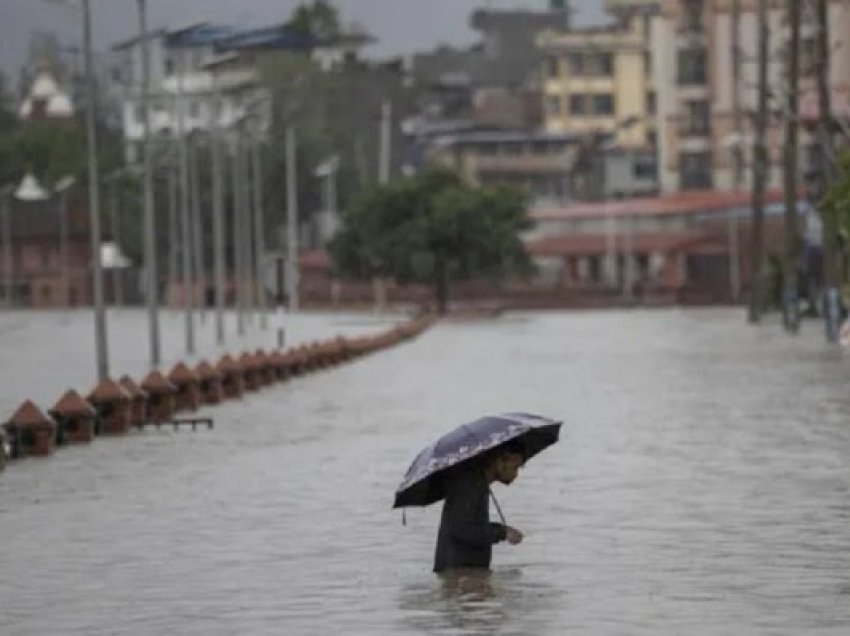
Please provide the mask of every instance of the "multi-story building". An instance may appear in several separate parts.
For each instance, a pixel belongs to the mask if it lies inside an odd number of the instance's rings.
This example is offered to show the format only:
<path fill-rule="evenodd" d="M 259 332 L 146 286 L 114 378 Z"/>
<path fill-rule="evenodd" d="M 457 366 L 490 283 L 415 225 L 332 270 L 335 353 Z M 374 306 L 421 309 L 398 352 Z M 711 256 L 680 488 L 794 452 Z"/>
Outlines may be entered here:
<path fill-rule="evenodd" d="M 618 145 L 633 148 L 655 146 L 655 91 L 652 80 L 652 60 L 650 46 L 652 21 L 659 8 L 658 3 L 645 0 L 622 0 L 617 2 L 608 2 L 607 7 L 615 21 L 612 25 L 596 28 L 570 30 L 564 29 L 548 29 L 537 37 L 538 46 L 544 54 L 544 128 L 551 133 L 588 134 L 601 131 L 615 134 Z"/>
<path fill-rule="evenodd" d="M 480 42 L 469 48 L 455 49 L 443 46 L 432 52 L 412 56 L 411 71 L 422 95 L 423 110 L 433 118 L 469 119 L 480 125 L 509 128 L 539 127 L 542 117 L 540 84 L 543 53 L 536 47 L 536 37 L 545 29 L 568 30 L 571 23 L 571 11 L 566 0 L 551 0 L 548 9 L 543 11 L 482 9 L 473 12 L 469 25 L 480 34 Z"/>
<path fill-rule="evenodd" d="M 758 90 L 758 46 L 757 3 L 753 0 L 739 0 L 738 37 L 734 38 L 732 0 L 663 0 L 661 13 L 653 20 L 651 36 L 654 79 L 657 95 L 660 181 L 663 191 L 748 188 L 752 178 L 752 114 L 757 110 Z M 786 65 L 788 41 L 787 3 L 770 2 L 768 21 L 770 40 L 769 80 L 771 114 L 767 138 L 769 162 L 768 186 L 781 184 L 785 104 L 787 97 Z M 830 51 L 830 82 L 834 111 L 848 110 L 847 91 L 850 84 L 850 5 L 840 0 L 832 0 L 829 5 Z M 804 0 L 801 51 L 800 113 L 804 120 L 816 111 L 815 73 L 822 66 L 816 61 L 814 1 Z M 800 159 L 802 172 L 809 169 L 818 150 L 813 136 L 802 125 Z"/>
<path fill-rule="evenodd" d="M 262 90 L 258 85 L 256 69 L 244 65 L 221 62 L 232 58 L 230 51 L 248 46 L 245 34 L 226 27 L 198 25 L 189 28 L 171 31 L 161 30 L 150 33 L 150 124 L 154 135 L 168 138 L 181 132 L 186 133 L 197 130 L 208 131 L 217 126 L 228 128 L 247 114 L 247 104 L 258 103 Z M 123 129 L 128 163 L 139 159 L 144 132 L 144 122 L 142 98 L 142 41 L 138 38 L 133 38 L 112 47 L 118 55 L 113 71 L 113 80 L 124 89 Z M 182 108 L 182 123 L 178 117 Z"/>

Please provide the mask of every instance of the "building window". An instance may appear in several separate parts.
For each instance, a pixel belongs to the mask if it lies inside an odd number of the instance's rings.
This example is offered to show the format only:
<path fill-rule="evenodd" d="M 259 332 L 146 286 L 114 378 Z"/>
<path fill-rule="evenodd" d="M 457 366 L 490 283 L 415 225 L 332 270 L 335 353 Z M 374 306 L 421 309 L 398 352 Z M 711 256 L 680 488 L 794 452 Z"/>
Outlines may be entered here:
<path fill-rule="evenodd" d="M 189 102 L 188 107 L 189 117 L 196 119 L 200 117 L 200 105 L 199 101 L 193 100 Z"/>
<path fill-rule="evenodd" d="M 164 61 L 164 74 L 167 76 L 172 76 L 175 71 L 175 61 L 171 56 L 167 56 Z"/>
<path fill-rule="evenodd" d="M 614 114 L 614 99 L 612 94 L 596 94 L 592 96 L 592 111 L 594 115 L 603 116 L 610 116 Z"/>
<path fill-rule="evenodd" d="M 590 53 L 586 54 L 578 53 L 571 53 L 567 58 L 569 69 L 570 76 L 603 77 L 609 77 L 613 75 L 614 65 L 614 58 L 612 53 L 608 52 L 601 53 Z"/>
<path fill-rule="evenodd" d="M 689 101 L 685 103 L 685 113 L 684 132 L 687 135 L 700 136 L 706 136 L 709 132 L 710 120 L 709 115 L 710 111 L 708 102 L 703 100 L 697 101 Z"/>
<path fill-rule="evenodd" d="M 651 156 L 637 156 L 634 158 L 633 169 L 633 177 L 637 180 L 655 180 L 657 177 L 657 166 L 655 158 Z"/>
<path fill-rule="evenodd" d="M 546 76 L 552 79 L 558 78 L 560 73 L 559 64 L 558 58 L 554 56 L 546 57 Z"/>
<path fill-rule="evenodd" d="M 561 102 L 560 97 L 556 96 L 548 96 L 546 103 L 547 112 L 550 117 L 556 117 L 560 116 L 561 112 Z"/>
<path fill-rule="evenodd" d="M 801 75 L 810 75 L 816 70 L 818 55 L 817 41 L 815 37 L 807 37 L 801 39 L 801 44 L 799 56 L 799 67 Z"/>
<path fill-rule="evenodd" d="M 134 120 L 140 124 L 144 124 L 144 105 L 141 103 L 135 103 L 133 106 L 133 112 Z"/>
<path fill-rule="evenodd" d="M 570 114 L 574 116 L 583 116 L 587 114 L 587 102 L 586 95 L 582 94 L 572 94 L 569 99 L 569 106 Z"/>
<path fill-rule="evenodd" d="M 712 187 L 712 177 L 711 154 L 707 152 L 699 152 L 695 153 L 682 153 L 679 160 L 680 180 L 680 189 L 685 190 L 704 189 L 708 189 Z"/>
<path fill-rule="evenodd" d="M 683 49 L 678 52 L 678 81 L 680 85 L 684 85 L 705 84 L 707 80 L 706 65 L 706 57 L 705 50 L 700 48 L 694 49 Z"/>
<path fill-rule="evenodd" d="M 613 73 L 613 55 L 610 53 L 600 53 L 588 56 L 587 74 L 591 76 L 611 76 Z"/>
<path fill-rule="evenodd" d="M 655 91 L 649 91 L 646 96 L 646 110 L 648 115 L 655 115 L 657 108 L 657 97 Z"/>
<path fill-rule="evenodd" d="M 703 0 L 683 0 L 682 5 L 682 30 L 688 32 L 700 32 L 703 28 Z"/>

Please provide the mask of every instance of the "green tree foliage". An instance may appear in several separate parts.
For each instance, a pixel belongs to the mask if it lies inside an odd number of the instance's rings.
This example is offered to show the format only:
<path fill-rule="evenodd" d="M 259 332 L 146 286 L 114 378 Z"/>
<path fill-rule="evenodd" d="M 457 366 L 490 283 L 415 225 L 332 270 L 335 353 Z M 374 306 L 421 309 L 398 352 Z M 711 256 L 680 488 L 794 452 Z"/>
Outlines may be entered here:
<path fill-rule="evenodd" d="M 839 164 L 840 171 L 839 177 L 830 187 L 825 194 L 824 203 L 824 209 L 828 214 L 832 214 L 837 220 L 841 229 L 846 236 L 850 236 L 850 152 L 846 152 L 841 158 Z"/>
<path fill-rule="evenodd" d="M 531 263 L 518 234 L 530 227 L 525 194 L 517 189 L 503 186 L 478 188 L 469 186 L 456 172 L 432 167 L 420 174 L 367 190 L 343 216 L 343 226 L 329 246 L 336 270 L 343 276 L 360 279 L 376 276 L 391 278 L 404 283 L 425 283 L 433 287 L 440 313 L 446 310 L 451 282 L 482 278 L 499 280 L 510 274 L 527 275 L 531 270 Z"/>
<path fill-rule="evenodd" d="M 320 41 L 326 41 L 338 37 L 340 30 L 339 15 L 335 6 L 325 0 L 316 0 L 311 4 L 301 4 L 296 8 L 287 24 L 292 30 L 301 35 L 314 38 Z"/>

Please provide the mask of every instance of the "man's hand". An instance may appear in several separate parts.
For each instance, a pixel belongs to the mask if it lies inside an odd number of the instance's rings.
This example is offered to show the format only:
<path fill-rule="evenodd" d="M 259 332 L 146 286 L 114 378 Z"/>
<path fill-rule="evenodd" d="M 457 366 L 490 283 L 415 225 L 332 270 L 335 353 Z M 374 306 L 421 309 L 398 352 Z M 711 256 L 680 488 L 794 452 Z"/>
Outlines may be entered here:
<path fill-rule="evenodd" d="M 523 539 L 523 534 L 518 530 L 512 527 L 506 526 L 506 541 L 512 545 L 516 545 L 520 543 Z"/>

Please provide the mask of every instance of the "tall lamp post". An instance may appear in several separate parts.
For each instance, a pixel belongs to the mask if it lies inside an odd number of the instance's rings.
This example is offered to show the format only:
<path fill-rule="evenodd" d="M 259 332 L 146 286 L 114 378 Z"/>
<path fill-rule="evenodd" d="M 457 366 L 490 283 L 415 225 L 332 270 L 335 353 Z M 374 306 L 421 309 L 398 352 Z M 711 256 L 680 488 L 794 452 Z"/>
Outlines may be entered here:
<path fill-rule="evenodd" d="M 150 368 L 155 371 L 160 365 L 159 305 L 158 284 L 158 272 L 155 237 L 155 224 L 153 182 L 154 176 L 153 143 L 151 137 L 150 112 L 150 45 L 147 25 L 146 0 L 137 0 L 142 56 L 142 88 L 141 97 L 143 116 L 144 144 L 144 169 L 143 178 L 144 200 L 144 257 L 146 280 L 146 299 L 149 327 Z"/>
<path fill-rule="evenodd" d="M 106 334 L 106 318 L 103 294 L 103 281 L 100 250 L 101 235 L 100 218 L 99 169 L 97 154 L 97 145 L 95 111 L 96 100 L 94 71 L 93 66 L 90 0 L 82 0 L 86 88 L 87 103 L 86 114 L 88 155 L 89 197 L 91 257 L 92 261 L 95 323 L 96 370 L 98 379 L 103 380 L 108 377 L 108 348 Z"/>
<path fill-rule="evenodd" d="M 103 281 L 100 249 L 101 235 L 100 218 L 99 173 L 95 116 L 96 92 L 93 63 L 91 16 L 90 0 L 80 0 L 82 17 L 85 83 L 87 152 L 90 237 L 92 268 L 95 334 L 96 370 L 98 381 L 108 378 L 108 348 L 106 334 L 106 317 L 103 299 Z M 65 4 L 60 0 L 47 0 L 55 4 Z"/>
<path fill-rule="evenodd" d="M 59 181 L 54 188 L 54 192 L 60 197 L 59 223 L 60 229 L 60 275 L 61 283 L 62 303 L 65 308 L 70 307 L 70 284 L 69 277 L 70 273 L 69 244 L 69 230 L 68 203 L 67 199 L 69 190 L 76 184 L 76 179 L 71 176 L 66 176 Z"/>

